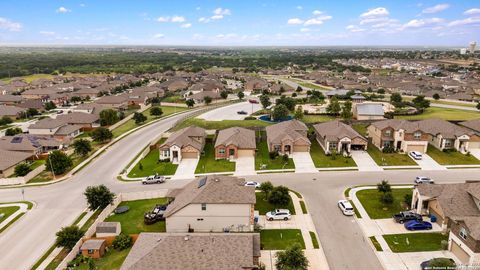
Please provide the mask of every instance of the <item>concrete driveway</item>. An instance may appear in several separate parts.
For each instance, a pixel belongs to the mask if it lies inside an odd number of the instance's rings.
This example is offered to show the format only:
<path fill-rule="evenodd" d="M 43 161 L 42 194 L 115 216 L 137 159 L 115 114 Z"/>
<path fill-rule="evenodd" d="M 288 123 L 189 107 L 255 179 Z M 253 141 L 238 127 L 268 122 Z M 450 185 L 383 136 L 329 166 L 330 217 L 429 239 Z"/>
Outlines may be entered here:
<path fill-rule="evenodd" d="M 363 151 L 351 151 L 351 156 L 354 160 L 357 165 L 359 171 L 382 171 L 383 169 L 379 166 L 376 163 L 368 153 L 369 152 Z"/>
<path fill-rule="evenodd" d="M 196 177 L 194 176 L 197 165 L 199 161 L 199 159 L 191 158 L 185 158 L 180 161 L 180 162 L 175 174 L 172 178 L 173 179 L 191 179 Z"/>
<path fill-rule="evenodd" d="M 223 107 L 212 110 L 198 116 L 197 118 L 206 119 L 204 120 L 211 121 L 234 120 L 242 120 L 246 117 L 254 112 L 258 111 L 262 109 L 262 105 L 258 103 L 259 104 L 252 104 L 247 101 L 242 102 L 228 106 Z M 237 111 L 244 111 L 248 114 L 238 114 Z"/>
<path fill-rule="evenodd" d="M 422 154 L 422 159 L 420 160 L 416 160 L 412 158 L 421 168 L 423 170 L 446 170 L 446 168 L 438 163 L 428 155 L 425 153 Z"/>
<path fill-rule="evenodd" d="M 251 157 L 238 157 L 235 161 L 236 165 L 235 166 L 235 171 L 234 175 L 238 176 L 247 175 L 254 175 L 256 174 L 255 169 L 255 159 L 252 155 Z"/>
<path fill-rule="evenodd" d="M 480 160 L 480 149 L 469 149 L 470 153 L 475 157 Z"/>
<path fill-rule="evenodd" d="M 295 165 L 295 172 L 303 173 L 307 173 L 318 172 L 318 171 L 315 166 L 309 152 L 295 152 L 290 155 L 290 156 L 293 160 Z"/>

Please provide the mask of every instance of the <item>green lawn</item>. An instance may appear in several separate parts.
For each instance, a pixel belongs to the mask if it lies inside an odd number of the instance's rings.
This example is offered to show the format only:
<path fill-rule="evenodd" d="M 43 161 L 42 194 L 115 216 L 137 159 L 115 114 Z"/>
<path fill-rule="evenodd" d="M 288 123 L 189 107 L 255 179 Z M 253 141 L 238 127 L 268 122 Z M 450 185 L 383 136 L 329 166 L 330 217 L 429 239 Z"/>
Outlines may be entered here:
<path fill-rule="evenodd" d="M 425 110 L 423 114 L 418 115 L 402 116 L 395 116 L 395 118 L 400 119 L 416 120 L 420 120 L 432 118 L 438 118 L 446 120 L 469 120 L 478 119 L 480 116 L 480 112 L 455 109 L 451 109 L 434 107 L 430 107 Z"/>
<path fill-rule="evenodd" d="M 257 170 L 266 169 L 264 170 L 283 169 L 294 169 L 295 167 L 293 160 L 293 159 L 289 158 L 286 164 L 284 161 L 282 156 L 279 156 L 272 160 L 269 155 L 268 146 L 267 142 L 265 140 L 258 143 L 257 144 L 257 151 L 255 159 L 255 169 Z M 262 168 L 262 164 L 266 165 L 266 167 Z"/>
<path fill-rule="evenodd" d="M 255 210 L 259 211 L 259 215 L 264 215 L 268 212 L 273 210 L 277 208 L 287 209 L 290 210 L 290 214 L 295 215 L 295 209 L 292 200 L 290 200 L 290 203 L 286 206 L 276 206 L 272 204 L 265 200 L 265 194 L 262 192 L 256 192 L 255 195 L 256 195 L 256 199 Z"/>
<path fill-rule="evenodd" d="M 5 220 L 10 216 L 20 209 L 20 207 L 18 206 L 14 206 L 4 207 L 0 206 L 0 214 L 4 213 L 3 214 L 5 215 L 1 218 L 0 219 L 0 223 L 1 223 Z"/>
<path fill-rule="evenodd" d="M 231 162 L 227 160 L 223 159 L 215 160 L 215 153 L 214 144 L 210 142 L 206 142 L 204 149 L 204 153 L 201 157 L 196 168 L 195 173 L 202 173 L 225 172 L 235 172 L 235 162 Z"/>
<path fill-rule="evenodd" d="M 105 221 L 113 221 L 120 222 L 122 229 L 122 233 L 129 234 L 138 234 L 141 232 L 165 232 L 165 221 L 160 221 L 154 224 L 150 225 L 144 225 L 144 214 L 152 210 L 156 204 L 165 204 L 168 200 L 165 198 L 157 198 L 155 199 L 148 199 L 144 200 L 128 201 L 123 202 L 118 206 L 129 206 L 130 208 L 128 212 L 121 214 L 115 214 L 105 219 Z"/>
<path fill-rule="evenodd" d="M 480 161 L 472 155 L 469 155 L 463 154 L 457 151 L 445 152 L 442 151 L 438 149 L 431 145 L 428 145 L 427 152 L 428 155 L 437 162 L 442 165 L 473 165 L 480 164 Z"/>
<path fill-rule="evenodd" d="M 234 120 L 212 121 L 207 121 L 203 119 L 193 118 L 189 118 L 184 121 L 176 125 L 172 130 L 178 130 L 193 125 L 201 127 L 209 130 L 216 129 L 214 130 L 224 129 L 232 127 L 243 127 L 247 128 L 252 127 L 262 127 L 267 126 L 272 124 L 266 121 L 256 120 Z"/>
<path fill-rule="evenodd" d="M 284 250 L 289 247 L 293 245 L 298 243 L 305 250 L 305 244 L 300 229 L 271 229 L 267 230 L 260 230 L 261 245 L 261 249 L 266 250 Z"/>
<path fill-rule="evenodd" d="M 353 124 L 352 127 L 353 129 L 363 136 L 367 137 L 367 131 L 368 125 L 362 124 Z"/>
<path fill-rule="evenodd" d="M 184 96 L 178 95 L 172 95 L 174 96 L 170 96 L 162 99 L 162 102 L 171 103 L 180 103 L 185 104 L 185 98 L 182 97 Z"/>
<path fill-rule="evenodd" d="M 411 233 L 407 234 L 402 234 L 384 235 L 383 237 L 393 252 L 412 252 L 435 251 L 442 250 L 441 241 L 444 240 L 448 241 L 448 234 L 444 235 L 440 233 Z"/>
<path fill-rule="evenodd" d="M 319 249 L 319 245 L 316 234 L 314 233 L 316 232 L 309 231 L 310 236 L 312 240 L 312 244 L 314 248 L 315 249 Z"/>
<path fill-rule="evenodd" d="M 405 194 L 412 194 L 412 189 L 408 188 L 402 188 L 400 189 L 392 189 L 392 194 L 394 198 L 394 202 L 390 205 L 385 205 L 380 201 L 381 193 L 377 189 L 373 189 L 361 190 L 356 193 L 357 198 L 361 203 L 364 208 L 371 219 L 376 219 L 391 218 L 395 214 L 405 210 L 404 199 Z"/>
<path fill-rule="evenodd" d="M 379 166 L 413 166 L 418 165 L 417 163 L 406 154 L 394 153 L 384 153 L 375 146 L 371 144 L 369 144 L 367 150 L 368 153 Z"/>
<path fill-rule="evenodd" d="M 383 250 L 380 244 L 376 238 L 374 237 L 376 236 L 370 236 L 369 238 L 371 241 L 377 252 L 378 251 L 383 251 Z"/>
<path fill-rule="evenodd" d="M 128 177 L 144 177 L 156 174 L 163 175 L 174 175 L 178 166 L 177 164 L 173 164 L 170 162 L 161 162 L 159 159 L 159 149 L 154 149 L 149 152 L 140 162 L 135 165 L 128 175 Z M 140 164 L 142 165 L 142 169 L 140 169 Z"/>
<path fill-rule="evenodd" d="M 305 123 L 314 123 L 331 121 L 331 120 L 335 119 L 335 117 L 327 115 L 316 115 L 310 114 L 312 115 L 304 115 L 303 119 L 301 120 Z"/>
<path fill-rule="evenodd" d="M 354 160 L 350 157 L 345 157 L 339 154 L 327 156 L 324 151 L 319 144 L 317 140 L 313 140 L 311 145 L 310 154 L 312 158 L 314 164 L 316 168 L 337 167 L 355 167 L 357 166 Z"/>
<path fill-rule="evenodd" d="M 110 248 L 105 254 L 103 257 L 98 260 L 95 260 L 95 263 L 96 269 L 115 270 L 116 270 L 120 269 L 131 248 L 130 248 L 120 251 Z M 88 264 L 81 264 L 81 265 L 73 269 L 82 270 L 88 270 Z"/>

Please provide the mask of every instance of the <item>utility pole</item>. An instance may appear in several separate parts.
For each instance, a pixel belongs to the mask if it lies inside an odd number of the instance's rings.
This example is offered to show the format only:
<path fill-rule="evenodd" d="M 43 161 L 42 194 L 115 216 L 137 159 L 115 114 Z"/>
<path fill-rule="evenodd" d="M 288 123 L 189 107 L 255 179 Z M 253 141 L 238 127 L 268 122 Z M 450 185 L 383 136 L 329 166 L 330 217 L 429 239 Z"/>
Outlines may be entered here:
<path fill-rule="evenodd" d="M 50 153 L 48 157 L 48 158 L 51 169 L 53 175 L 53 179 L 56 180 L 56 177 L 54 172 L 52 163 L 50 157 Z"/>

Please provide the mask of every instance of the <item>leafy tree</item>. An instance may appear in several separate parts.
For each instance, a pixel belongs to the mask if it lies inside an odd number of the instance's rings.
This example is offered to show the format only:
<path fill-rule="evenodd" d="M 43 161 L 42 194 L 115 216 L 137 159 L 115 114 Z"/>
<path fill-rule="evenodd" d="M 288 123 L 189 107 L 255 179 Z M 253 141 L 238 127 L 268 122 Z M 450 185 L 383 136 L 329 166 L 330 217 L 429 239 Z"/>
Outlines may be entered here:
<path fill-rule="evenodd" d="M 345 101 L 342 107 L 341 116 L 342 118 L 346 120 L 351 119 L 353 115 L 352 110 L 352 102 L 348 100 L 346 101 Z"/>
<path fill-rule="evenodd" d="M 75 103 L 80 102 L 82 101 L 81 97 L 77 96 L 73 96 L 70 98 L 70 102 Z"/>
<path fill-rule="evenodd" d="M 220 95 L 223 99 L 227 99 L 228 95 L 228 92 L 226 91 L 222 91 L 220 94 Z"/>
<path fill-rule="evenodd" d="M 327 113 L 331 114 L 332 115 L 338 115 L 340 113 L 341 109 L 340 105 L 337 98 L 336 97 L 332 97 L 330 100 L 330 102 L 326 109 Z"/>
<path fill-rule="evenodd" d="M 28 174 L 31 170 L 29 165 L 25 163 L 20 163 L 14 168 L 14 172 L 16 176 L 24 176 Z"/>
<path fill-rule="evenodd" d="M 53 170 L 54 174 L 62 174 L 66 172 L 73 164 L 72 159 L 63 152 L 56 150 L 54 151 L 53 151 L 48 155 L 47 166 L 50 170 Z"/>
<path fill-rule="evenodd" d="M 385 89 L 381 88 L 377 90 L 377 93 L 380 94 L 385 94 Z"/>
<path fill-rule="evenodd" d="M 22 129 L 18 127 L 14 127 L 12 128 L 8 128 L 5 132 L 5 136 L 14 136 L 14 135 L 23 133 Z"/>
<path fill-rule="evenodd" d="M 317 100 L 323 102 L 323 101 L 325 98 L 325 97 L 322 92 L 316 90 L 312 90 L 314 91 L 311 91 L 310 98 L 314 100 Z"/>
<path fill-rule="evenodd" d="M 37 109 L 33 108 L 28 108 L 26 111 L 26 118 L 35 116 L 40 114 Z"/>
<path fill-rule="evenodd" d="M 380 192 L 384 193 L 391 192 L 391 187 L 387 180 L 382 180 L 381 182 L 377 184 L 377 190 Z"/>
<path fill-rule="evenodd" d="M 410 209 L 410 207 L 412 203 L 412 194 L 405 194 L 404 198 L 404 202 Z"/>
<path fill-rule="evenodd" d="M 102 143 L 110 140 L 114 137 L 113 136 L 112 132 L 108 129 L 103 127 L 100 127 L 91 132 L 91 136 L 94 141 Z"/>
<path fill-rule="evenodd" d="M 295 109 L 296 103 L 295 99 L 291 98 L 292 97 L 281 96 L 279 100 L 278 98 L 276 101 L 276 105 L 280 105 L 281 104 L 285 105 L 288 110 L 293 112 Z"/>
<path fill-rule="evenodd" d="M 291 97 L 292 96 L 293 97 L 297 97 L 297 93 L 292 93 Z"/>
<path fill-rule="evenodd" d="M 54 109 L 58 107 L 51 101 L 50 101 L 44 104 L 44 106 L 45 110 L 49 111 Z"/>
<path fill-rule="evenodd" d="M 115 110 L 111 109 L 104 109 L 106 110 L 102 110 L 99 115 L 100 120 L 100 124 L 103 126 L 113 125 L 119 121 L 119 117 L 117 112 Z"/>
<path fill-rule="evenodd" d="M 162 108 L 155 106 L 156 107 L 152 107 L 150 110 L 150 115 L 155 116 L 160 116 L 164 113 L 163 112 Z"/>
<path fill-rule="evenodd" d="M 304 107 L 301 106 L 297 107 L 297 108 L 295 112 L 295 118 L 299 120 L 303 119 L 304 115 L 303 108 Z"/>
<path fill-rule="evenodd" d="M 273 189 L 274 188 L 271 182 L 269 181 L 268 181 L 261 183 L 261 184 L 259 188 L 265 195 L 265 199 L 266 197 L 267 201 L 270 193 Z"/>
<path fill-rule="evenodd" d="M 3 116 L 0 120 L 0 125 L 7 125 L 12 123 L 13 121 L 10 117 L 6 116 Z"/>
<path fill-rule="evenodd" d="M 308 98 L 311 94 L 312 95 L 313 92 L 311 90 L 307 90 L 306 93 L 306 94 Z"/>
<path fill-rule="evenodd" d="M 260 99 L 260 103 L 261 103 L 263 108 L 265 109 L 271 105 L 270 97 L 268 95 L 264 94 L 262 94 L 259 99 Z"/>
<path fill-rule="evenodd" d="M 85 197 L 86 197 L 89 209 L 93 211 L 97 209 L 103 209 L 109 205 L 112 204 L 115 197 L 115 194 L 108 189 L 105 185 L 101 185 L 97 186 L 91 186 L 87 187 L 84 193 Z"/>
<path fill-rule="evenodd" d="M 434 93 L 436 94 L 432 94 L 434 95 L 432 96 L 435 100 L 439 100 L 440 99 L 440 95 L 438 93 Z"/>
<path fill-rule="evenodd" d="M 276 206 L 287 206 L 290 202 L 291 198 L 289 194 L 289 190 L 287 187 L 283 186 L 275 186 L 271 191 L 268 200 L 270 203 Z"/>
<path fill-rule="evenodd" d="M 137 125 L 138 125 L 146 121 L 147 119 L 148 118 L 141 113 L 135 112 L 132 118 L 133 118 L 133 119 Z"/>
<path fill-rule="evenodd" d="M 114 248 L 118 250 L 123 250 L 128 248 L 131 247 L 133 242 L 131 237 L 128 235 L 121 233 L 115 237 L 112 243 L 113 247 Z"/>
<path fill-rule="evenodd" d="M 285 105 L 281 104 L 279 105 L 277 105 L 273 108 L 272 115 L 273 120 L 276 121 L 282 120 L 287 118 L 289 114 L 289 111 Z"/>
<path fill-rule="evenodd" d="M 193 99 L 187 99 L 185 102 L 188 107 L 191 108 L 194 106 L 195 102 Z"/>
<path fill-rule="evenodd" d="M 403 107 L 404 105 L 402 97 L 400 93 L 392 93 L 390 97 L 390 101 L 394 106 L 399 107 Z"/>
<path fill-rule="evenodd" d="M 392 192 L 385 192 L 387 193 L 383 193 L 380 198 L 381 202 L 385 204 L 392 204 L 394 200 L 394 198 L 392 194 Z"/>
<path fill-rule="evenodd" d="M 75 140 L 73 144 L 74 149 L 74 153 L 81 156 L 86 156 L 91 150 L 92 152 L 92 147 L 89 140 L 84 139 L 77 139 L 79 140 Z"/>
<path fill-rule="evenodd" d="M 480 102 L 479 103 L 478 102 L 476 106 L 477 110 L 480 110 Z"/>
<path fill-rule="evenodd" d="M 71 250 L 79 240 L 83 237 L 84 233 L 78 226 L 74 225 L 66 227 L 62 227 L 61 230 L 56 233 L 57 238 L 56 239 L 56 246 L 59 247 L 63 247 L 69 250 Z"/>
<path fill-rule="evenodd" d="M 430 107 L 430 101 L 424 98 L 426 97 L 423 96 L 416 96 L 412 101 L 417 108 L 426 108 Z"/>
<path fill-rule="evenodd" d="M 304 89 L 300 86 L 299 85 L 296 89 L 297 92 L 302 92 L 303 90 Z"/>
<path fill-rule="evenodd" d="M 277 258 L 275 265 L 277 270 L 307 270 L 309 265 L 308 259 L 305 256 L 301 246 L 299 244 L 295 244 L 292 246 L 287 248 L 286 250 L 277 252 L 276 256 Z"/>
<path fill-rule="evenodd" d="M 245 97 L 245 94 L 241 91 L 237 93 L 237 97 L 241 100 Z"/>
<path fill-rule="evenodd" d="M 203 100 L 206 105 L 208 105 L 212 102 L 212 98 L 209 96 L 205 96 Z"/>

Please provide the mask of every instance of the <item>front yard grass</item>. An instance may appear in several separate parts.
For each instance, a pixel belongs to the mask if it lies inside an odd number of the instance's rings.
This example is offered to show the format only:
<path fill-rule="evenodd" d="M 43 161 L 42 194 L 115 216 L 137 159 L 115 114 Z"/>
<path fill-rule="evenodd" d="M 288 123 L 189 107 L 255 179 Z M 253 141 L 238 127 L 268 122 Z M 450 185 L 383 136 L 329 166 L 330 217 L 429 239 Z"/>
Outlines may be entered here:
<path fill-rule="evenodd" d="M 0 205 L 0 214 L 4 214 L 4 216 L 2 217 L 0 217 L 0 223 L 1 223 L 5 220 L 10 216 L 20 209 L 20 207 L 19 206 L 15 206 L 1 207 Z"/>
<path fill-rule="evenodd" d="M 290 211 L 290 214 L 295 215 L 295 209 L 292 201 L 291 199 L 289 203 L 286 207 L 284 206 L 276 206 L 268 202 L 265 198 L 265 194 L 262 192 L 256 192 L 255 195 L 256 195 L 256 199 L 255 210 L 259 211 L 259 215 L 264 215 L 268 212 L 278 208 L 287 209 Z"/>
<path fill-rule="evenodd" d="M 434 147 L 435 146 L 428 145 L 427 152 L 428 155 L 437 162 L 442 165 L 473 165 L 480 164 L 480 161 L 472 155 L 469 155 L 463 154 L 457 151 L 444 152 Z"/>
<path fill-rule="evenodd" d="M 130 208 L 128 212 L 121 214 L 114 214 L 106 218 L 105 221 L 121 222 L 122 233 L 129 234 L 138 234 L 142 232 L 165 232 L 165 221 L 160 221 L 154 224 L 150 225 L 144 225 L 144 214 L 152 210 L 156 204 L 163 204 L 167 203 L 167 198 L 156 198 L 154 199 L 139 200 L 133 201 L 127 201 L 123 202 L 118 206 L 129 206 Z"/>
<path fill-rule="evenodd" d="M 371 219 L 376 219 L 391 218 L 395 214 L 406 209 L 404 203 L 404 196 L 407 194 L 412 194 L 412 189 L 408 188 L 392 188 L 392 194 L 394 198 L 394 202 L 390 205 L 384 205 L 380 200 L 382 193 L 375 189 L 371 189 L 361 190 L 355 193 L 358 199 Z"/>
<path fill-rule="evenodd" d="M 226 172 L 231 172 L 235 171 L 235 162 L 227 161 L 229 160 L 223 159 L 215 160 L 215 153 L 214 144 L 211 142 L 206 142 L 204 149 L 204 154 L 200 158 L 195 171 L 196 174 L 203 173 Z"/>
<path fill-rule="evenodd" d="M 126 249 L 121 251 L 113 249 L 114 248 L 110 247 L 103 257 L 97 260 L 95 260 L 95 269 L 103 269 L 116 270 L 120 269 L 131 248 Z M 84 263 L 86 264 L 81 264 L 77 267 L 73 269 L 84 270 L 88 270 L 88 264 Z"/>
<path fill-rule="evenodd" d="M 374 237 L 376 236 L 370 236 L 369 238 L 371 241 L 377 252 L 378 251 L 383 251 L 383 250 L 380 244 L 376 238 Z"/>
<path fill-rule="evenodd" d="M 270 158 L 268 149 L 268 145 L 266 141 L 262 141 L 257 144 L 257 152 L 255 158 L 255 170 L 263 170 L 286 169 L 294 169 L 295 167 L 293 159 L 289 158 L 287 162 L 285 163 L 282 156 L 278 156 L 274 159 Z M 263 169 L 262 165 L 266 165 Z"/>
<path fill-rule="evenodd" d="M 433 107 L 429 107 L 421 114 L 417 115 L 399 116 L 395 116 L 396 119 L 419 120 L 434 118 L 438 118 L 446 120 L 471 120 L 480 118 L 480 113 L 476 111 L 471 111 L 456 109 L 445 108 Z"/>
<path fill-rule="evenodd" d="M 382 166 L 413 166 L 418 165 L 415 161 L 410 158 L 407 154 L 393 153 L 384 153 L 375 146 L 370 144 L 369 143 L 367 150 L 368 153 L 377 164 L 377 165 Z"/>
<path fill-rule="evenodd" d="M 305 244 L 300 229 L 269 229 L 260 231 L 261 247 L 262 250 L 284 250 L 289 247 L 295 244 L 299 244 L 305 250 Z"/>
<path fill-rule="evenodd" d="M 168 161 L 164 162 L 159 160 L 159 149 L 153 149 L 142 159 L 135 165 L 133 169 L 129 172 L 128 177 L 144 177 L 156 174 L 163 175 L 174 175 L 177 169 L 178 165 L 172 163 Z"/>
<path fill-rule="evenodd" d="M 349 157 L 344 157 L 343 155 L 339 154 L 327 156 L 324 151 L 319 144 L 317 140 L 313 140 L 311 145 L 310 154 L 312 158 L 314 164 L 316 168 L 337 167 L 355 167 L 357 166 L 353 158 Z"/>
<path fill-rule="evenodd" d="M 312 244 L 314 248 L 315 249 L 319 249 L 319 245 L 315 232 L 311 231 L 309 231 L 310 236 L 312 240 Z"/>
<path fill-rule="evenodd" d="M 435 251 L 442 250 L 441 240 L 448 241 L 448 234 L 444 235 L 441 233 L 409 233 L 407 234 L 402 234 L 384 235 L 383 237 L 393 252 L 412 252 Z"/>

